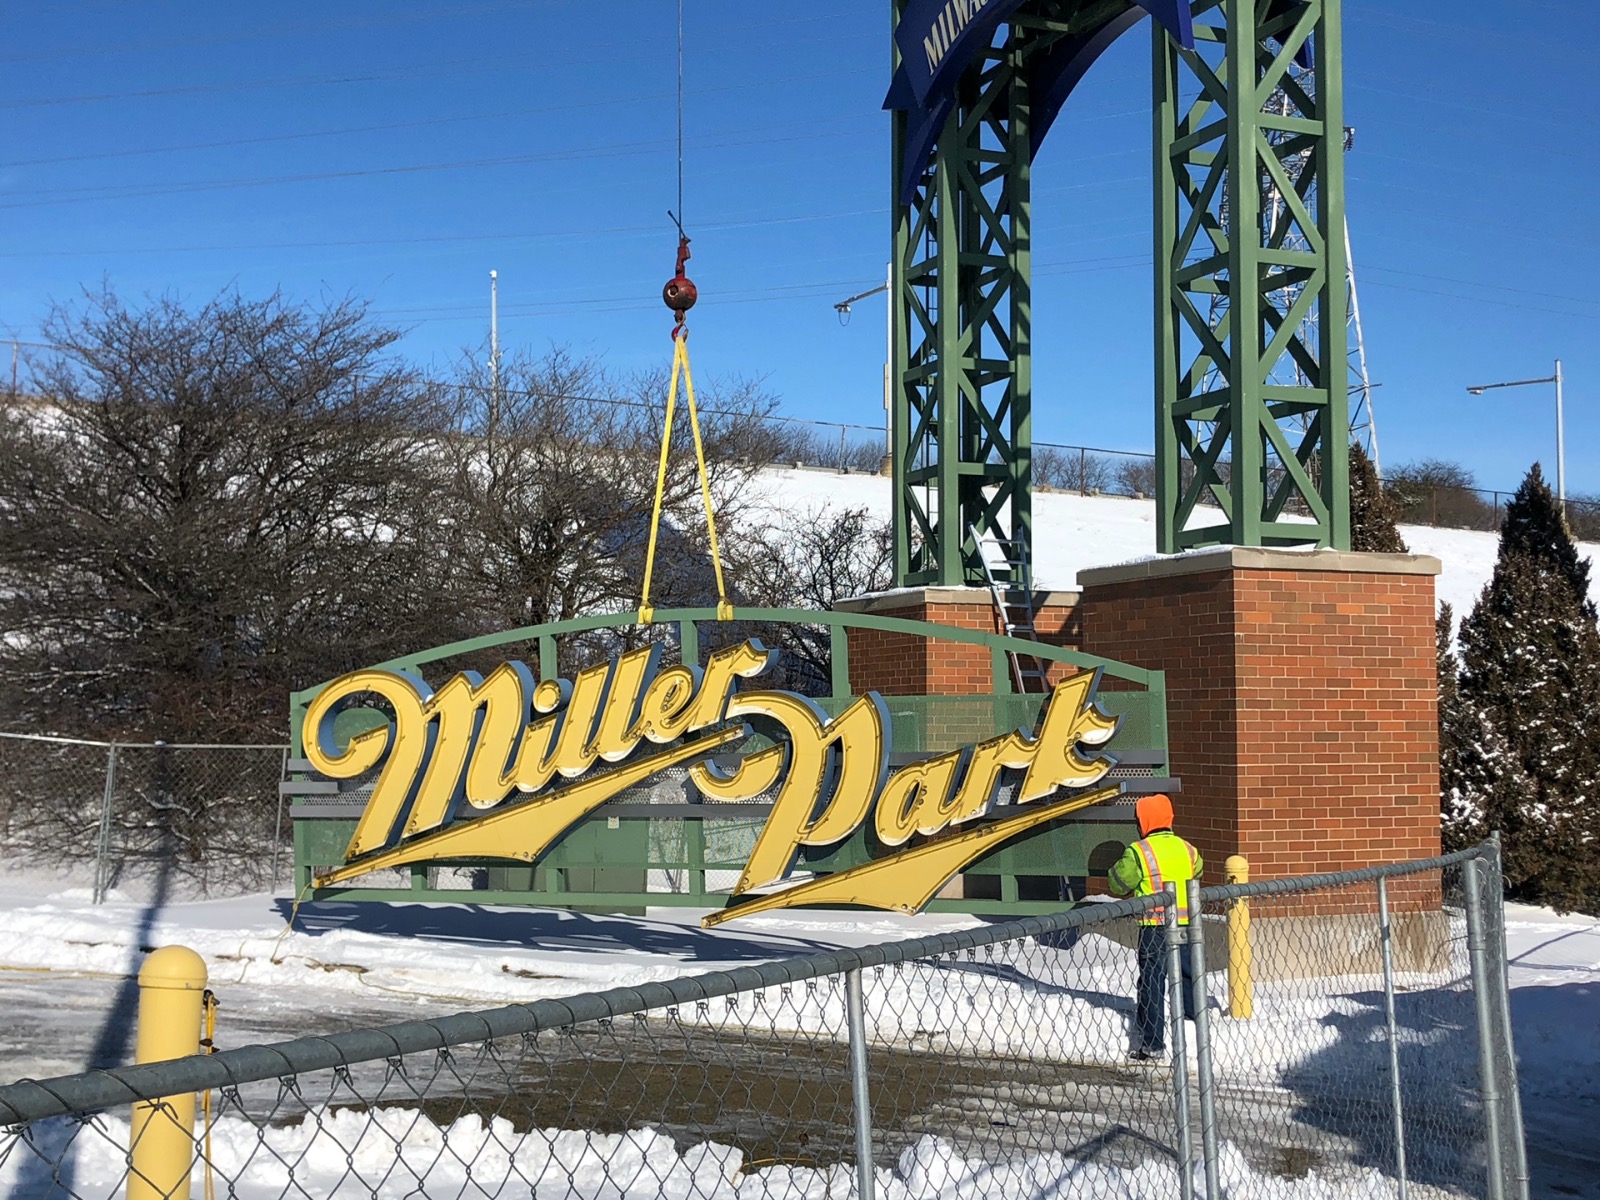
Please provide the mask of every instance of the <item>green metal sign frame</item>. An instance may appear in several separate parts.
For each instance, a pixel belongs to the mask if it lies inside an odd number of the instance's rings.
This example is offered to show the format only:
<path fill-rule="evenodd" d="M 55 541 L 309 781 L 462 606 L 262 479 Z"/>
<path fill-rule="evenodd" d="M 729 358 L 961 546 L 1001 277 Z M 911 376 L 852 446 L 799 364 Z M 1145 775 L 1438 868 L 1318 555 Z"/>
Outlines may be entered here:
<path fill-rule="evenodd" d="M 534 867 L 498 863 L 450 864 L 487 867 L 489 887 L 467 891 L 437 886 L 437 863 L 411 868 L 405 886 L 311 889 L 312 872 L 341 862 L 360 807 L 352 803 L 348 816 L 329 816 L 318 792 L 325 788 L 301 774 L 294 821 L 297 891 L 319 900 L 440 901 L 547 905 L 613 911 L 639 911 L 648 906 L 717 907 L 729 897 L 706 883 L 706 872 L 737 871 L 742 864 L 718 849 L 738 842 L 728 822 L 760 823 L 766 806 L 615 803 L 603 807 Z M 826 628 L 832 649 L 830 695 L 816 698 L 824 709 L 836 714 L 852 699 L 849 681 L 849 630 L 868 630 L 980 647 L 988 651 L 992 687 L 989 693 L 963 696 L 886 696 L 898 752 L 930 753 L 1033 723 L 1046 696 L 1013 691 L 1009 654 L 1019 650 L 1118 682 L 1100 691 L 1101 705 L 1124 720 L 1111 752 L 1133 753 L 1147 772 L 1165 773 L 1167 746 L 1165 675 L 1078 651 L 943 625 L 856 613 L 740 608 L 731 624 L 719 622 L 714 608 L 661 610 L 650 627 L 678 646 L 682 662 L 703 663 L 703 647 L 721 631 L 748 636 L 764 625 L 795 624 Z M 1128 838 L 1130 815 L 1099 813 L 1059 822 L 1000 847 L 967 873 L 992 879 L 991 896 L 935 900 L 935 910 L 978 912 L 1044 912 L 1061 908 L 1059 897 L 1029 898 L 1029 878 L 1084 875 L 1113 845 L 1118 853 Z M 522 628 L 449 644 L 375 664 L 379 668 L 420 674 L 487 651 L 526 646 L 535 651 L 541 678 L 557 676 L 561 638 L 638 626 L 631 611 Z M 863 861 L 868 850 L 859 836 L 806 857 L 806 869 L 825 872 Z M 294 693 L 289 700 L 293 757 L 303 758 L 302 726 L 305 710 L 326 683 Z M 687 887 L 675 892 L 645 892 L 642 883 L 649 870 L 684 871 Z M 670 837 L 661 834 L 663 822 L 675 822 Z"/>

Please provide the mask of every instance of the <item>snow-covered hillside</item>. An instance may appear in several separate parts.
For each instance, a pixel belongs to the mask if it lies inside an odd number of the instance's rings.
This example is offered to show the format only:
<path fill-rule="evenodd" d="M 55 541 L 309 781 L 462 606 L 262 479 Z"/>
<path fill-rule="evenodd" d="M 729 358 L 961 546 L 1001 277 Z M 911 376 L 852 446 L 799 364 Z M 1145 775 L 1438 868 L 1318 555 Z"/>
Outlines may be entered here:
<path fill-rule="evenodd" d="M 1034 496 L 1035 580 L 1040 588 L 1075 590 L 1079 571 L 1149 556 L 1155 552 L 1155 501 L 1043 491 Z M 773 516 L 792 516 L 843 508 L 862 508 L 882 521 L 891 518 L 891 482 L 883 476 L 841 473 L 832 470 L 775 468 L 763 472 L 752 492 L 754 510 Z M 1404 525 L 1400 530 L 1411 552 L 1439 557 L 1444 567 L 1436 582 L 1437 599 L 1451 604 L 1458 620 L 1469 611 L 1492 573 L 1499 539 L 1494 533 Z M 1580 553 L 1592 559 L 1600 546 L 1580 542 Z"/>

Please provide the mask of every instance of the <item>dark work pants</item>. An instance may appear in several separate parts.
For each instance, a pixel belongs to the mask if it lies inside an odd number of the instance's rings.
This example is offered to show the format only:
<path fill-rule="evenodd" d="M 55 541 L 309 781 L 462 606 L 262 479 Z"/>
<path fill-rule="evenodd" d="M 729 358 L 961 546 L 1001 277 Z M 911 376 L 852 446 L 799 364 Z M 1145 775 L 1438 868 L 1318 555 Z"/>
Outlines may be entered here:
<path fill-rule="evenodd" d="M 1165 1004 L 1168 983 L 1168 963 L 1165 926 L 1141 926 L 1137 948 L 1138 976 L 1135 1025 L 1136 1047 L 1148 1050 L 1164 1050 L 1166 1041 Z M 1185 940 L 1180 949 L 1180 957 L 1183 987 L 1183 1009 L 1186 1018 L 1193 1020 L 1195 1015 L 1192 948 Z M 1179 937 L 1187 938 L 1187 927 L 1179 927 Z"/>

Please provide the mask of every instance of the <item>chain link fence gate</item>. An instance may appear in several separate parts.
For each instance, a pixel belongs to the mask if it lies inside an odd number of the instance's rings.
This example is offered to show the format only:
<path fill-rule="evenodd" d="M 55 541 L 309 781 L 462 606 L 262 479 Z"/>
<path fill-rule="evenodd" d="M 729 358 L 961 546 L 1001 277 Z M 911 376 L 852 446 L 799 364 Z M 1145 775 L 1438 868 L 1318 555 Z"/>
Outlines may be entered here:
<path fill-rule="evenodd" d="M 203 894 L 250 892 L 274 885 L 288 842 L 279 784 L 284 780 L 289 748 L 282 745 L 153 744 L 119 743 L 0 733 L 0 843 L 11 856 L 57 867 L 92 866 L 93 899 L 99 904 L 113 887 L 162 894 L 180 881 Z"/>
<path fill-rule="evenodd" d="M 1190 1025 L 1168 1004 L 1170 1061 L 1130 1062 L 1138 932 L 1160 897 L 1111 902 L 939 936 L 797 958 L 642 986 L 0 1088 L 0 1196 L 110 1198 L 141 1181 L 127 1108 L 137 1100 L 207 1092 L 212 1116 L 195 1127 L 194 1188 L 243 1200 L 404 1196 L 712 1200 L 774 1196 L 902 1199 L 1032 1197 L 1524 1197 L 1527 1189 L 1507 1010 L 1496 847 L 1365 872 L 1204 889 L 1187 930 L 1168 920 L 1168 955 L 1194 954 L 1203 1005 Z M 178 1194 L 147 1178 L 145 1195 Z"/>

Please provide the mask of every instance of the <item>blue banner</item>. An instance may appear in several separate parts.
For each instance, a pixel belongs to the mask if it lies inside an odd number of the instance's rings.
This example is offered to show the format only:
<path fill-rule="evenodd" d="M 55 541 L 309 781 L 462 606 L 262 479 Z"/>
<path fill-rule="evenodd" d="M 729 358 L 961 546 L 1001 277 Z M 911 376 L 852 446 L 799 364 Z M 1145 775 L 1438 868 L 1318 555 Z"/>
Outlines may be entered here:
<path fill-rule="evenodd" d="M 910 113 L 904 174 L 900 182 L 901 200 L 907 203 L 954 105 L 955 85 L 965 71 L 992 41 L 998 28 L 1028 0 L 910 0 L 894 33 L 902 64 L 893 78 L 884 108 Z M 1127 9 L 1098 27 L 1054 47 L 1035 67 L 1033 82 L 1045 101 L 1036 118 L 1033 152 L 1074 87 L 1107 46 L 1148 12 L 1186 49 L 1194 48 L 1190 0 L 1131 0 Z"/>
<path fill-rule="evenodd" d="M 932 93 L 949 94 L 955 82 L 978 53 L 992 41 L 995 29 L 1027 0 L 910 0 L 894 33 L 901 59 L 901 72 L 914 104 L 907 107 L 928 108 Z"/>

